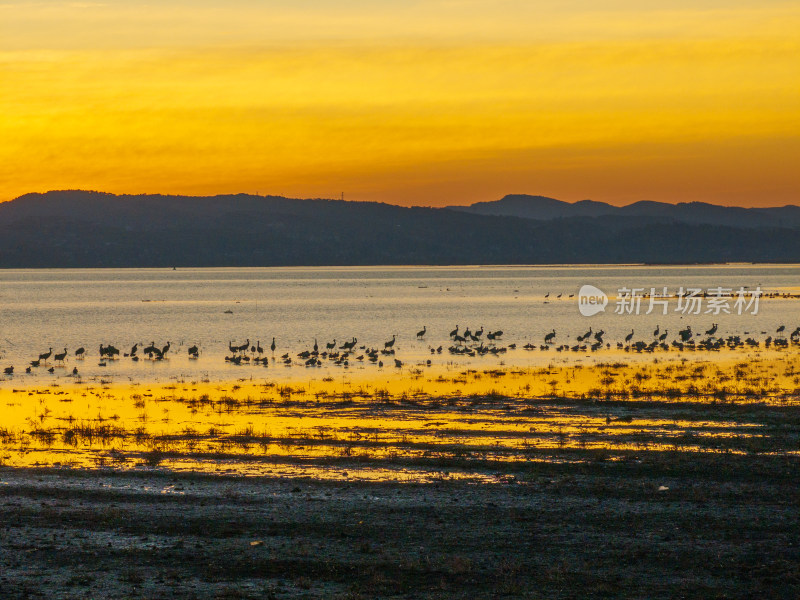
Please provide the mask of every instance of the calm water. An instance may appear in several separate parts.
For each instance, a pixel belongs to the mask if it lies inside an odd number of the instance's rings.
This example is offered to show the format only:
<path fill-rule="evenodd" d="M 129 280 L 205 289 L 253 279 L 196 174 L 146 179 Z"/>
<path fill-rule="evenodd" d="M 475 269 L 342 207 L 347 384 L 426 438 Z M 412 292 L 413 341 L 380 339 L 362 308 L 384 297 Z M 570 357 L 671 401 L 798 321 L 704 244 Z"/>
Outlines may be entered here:
<path fill-rule="evenodd" d="M 412 267 L 204 269 L 0 270 L 0 365 L 16 367 L 15 375 L 0 381 L 3 386 L 55 380 L 66 381 L 74 365 L 85 379 L 98 376 L 119 381 L 206 377 L 212 380 L 246 377 L 289 377 L 307 372 L 303 365 L 235 366 L 224 362 L 229 343 L 259 342 L 271 356 L 268 347 L 275 336 L 278 356 L 311 348 L 316 337 L 321 349 L 335 338 L 337 345 L 356 336 L 359 346 L 379 347 L 396 335 L 396 356 L 408 365 L 431 357 L 434 363 L 527 365 L 554 355 L 520 348 L 529 341 L 539 345 L 547 332 L 556 329 L 558 343 L 575 343 L 575 337 L 591 328 L 606 330 L 605 342 L 621 341 L 633 328 L 636 339 L 651 340 L 654 328 L 670 331 L 669 340 L 688 323 L 699 332 L 718 322 L 718 335 L 747 333 L 762 340 L 784 323 L 788 332 L 800 325 L 800 299 L 761 299 L 758 314 L 715 314 L 684 315 L 677 311 L 677 300 L 670 299 L 667 314 L 646 314 L 647 300 L 642 302 L 641 314 L 614 314 L 616 290 L 623 287 L 664 288 L 674 294 L 682 287 L 750 289 L 797 294 L 800 290 L 800 265 L 730 265 L 692 267 L 598 266 L 512 267 Z M 516 343 L 519 347 L 504 354 L 473 358 L 448 355 L 449 333 L 457 325 L 462 329 L 504 330 L 503 344 Z M 111 343 L 126 353 L 135 342 L 141 348 L 153 340 L 159 346 L 172 342 L 169 360 L 133 362 L 124 358 L 99 367 L 98 345 Z M 579 314 L 577 292 L 583 284 L 593 284 L 612 297 L 605 313 L 590 317 Z M 70 350 L 65 369 L 59 365 L 53 375 L 41 368 L 26 376 L 24 366 L 49 348 Z M 185 350 L 195 343 L 202 349 L 199 360 L 189 361 Z M 350 361 L 350 372 L 365 372 L 379 367 Z M 73 351 L 83 345 L 89 353 L 84 361 L 74 360 Z M 343 367 L 325 366 L 314 373 L 341 373 Z M 431 356 L 428 347 L 445 345 L 444 354 Z M 418 341 L 415 334 L 426 325 L 428 333 L 424 341 Z M 393 358 L 384 358 L 384 369 L 394 368 Z"/>

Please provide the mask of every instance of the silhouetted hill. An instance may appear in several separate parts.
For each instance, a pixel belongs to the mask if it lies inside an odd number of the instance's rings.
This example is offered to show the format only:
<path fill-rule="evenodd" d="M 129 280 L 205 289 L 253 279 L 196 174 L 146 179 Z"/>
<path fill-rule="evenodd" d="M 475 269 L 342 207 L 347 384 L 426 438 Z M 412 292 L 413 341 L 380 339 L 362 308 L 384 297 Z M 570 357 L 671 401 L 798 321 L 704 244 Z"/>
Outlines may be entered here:
<path fill-rule="evenodd" d="M 747 228 L 800 226 L 800 207 L 794 206 L 759 208 L 728 207 L 699 202 L 671 204 L 651 201 L 641 201 L 622 207 L 616 207 L 606 203 L 587 200 L 571 203 L 541 196 L 519 195 L 508 195 L 498 201 L 482 202 L 463 207 L 452 206 L 448 208 L 474 214 L 519 217 L 530 219 L 548 220 L 578 217 L 591 217 L 610 216 L 639 218 L 649 222 L 677 222 L 697 225 L 702 224 Z"/>
<path fill-rule="evenodd" d="M 596 214 L 603 203 L 582 204 L 588 215 L 544 221 L 512 216 L 488 216 L 452 209 L 408 208 L 385 204 L 238 195 L 191 197 L 151 195 L 119 196 L 94 192 L 68 191 L 26 195 L 0 206 L 0 267 L 123 267 L 428 264 L 632 263 L 677 263 L 747 261 L 800 262 L 800 236 L 797 228 L 770 226 L 765 228 L 697 225 L 662 220 L 659 216 Z"/>

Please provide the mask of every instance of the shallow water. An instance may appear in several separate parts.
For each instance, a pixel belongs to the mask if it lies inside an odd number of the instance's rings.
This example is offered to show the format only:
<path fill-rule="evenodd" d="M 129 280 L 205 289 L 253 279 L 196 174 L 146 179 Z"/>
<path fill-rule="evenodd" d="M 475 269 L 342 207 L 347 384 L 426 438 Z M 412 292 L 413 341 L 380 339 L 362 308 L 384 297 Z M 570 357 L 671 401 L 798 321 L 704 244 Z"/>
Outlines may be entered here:
<path fill-rule="evenodd" d="M 424 481 L 445 477 L 490 482 L 499 465 L 528 463 L 623 459 L 642 452 L 728 453 L 765 452 L 797 455 L 796 413 L 800 397 L 800 359 L 795 352 L 773 350 L 748 353 L 746 361 L 724 358 L 714 362 L 671 356 L 651 360 L 520 369 L 412 371 L 388 373 L 374 379 L 309 377 L 286 386 L 264 381 L 203 383 L 104 385 L 91 384 L 51 385 L 0 390 L 0 465 L 21 466 L 112 467 L 122 469 L 155 467 L 209 472 L 365 480 Z"/>
<path fill-rule="evenodd" d="M 307 370 L 299 359 L 289 366 L 272 361 L 267 368 L 226 364 L 229 342 L 259 344 L 274 358 L 312 348 L 315 338 L 322 350 L 334 339 L 339 344 L 356 336 L 359 346 L 380 348 L 396 334 L 395 357 L 382 358 L 388 370 L 397 358 L 408 364 L 429 359 L 436 365 L 530 365 L 550 361 L 553 357 L 519 349 L 525 343 L 541 344 L 546 333 L 556 329 L 556 343 L 571 343 L 589 328 L 604 329 L 606 342 L 620 341 L 633 329 L 637 339 L 651 341 L 653 329 L 669 330 L 669 340 L 688 324 L 699 332 L 719 323 L 718 335 L 753 335 L 762 341 L 784 323 L 788 333 L 800 324 L 800 299 L 761 298 L 758 314 L 706 314 L 684 315 L 676 310 L 676 299 L 669 300 L 668 314 L 646 314 L 646 300 L 640 314 L 614 314 L 616 290 L 623 287 L 658 288 L 675 294 L 680 287 L 749 289 L 795 294 L 800 290 L 800 265 L 725 265 L 717 266 L 388 267 L 219 269 L 0 270 L 0 365 L 15 367 L 15 375 L 1 380 L 0 385 L 67 380 L 75 366 L 83 378 L 99 377 L 115 381 L 168 381 L 185 377 L 227 380 L 241 377 L 298 378 Z M 499 345 L 517 344 L 518 348 L 503 354 L 471 358 L 447 354 L 448 333 L 455 327 L 505 331 Z M 137 342 L 140 350 L 153 340 L 159 348 L 171 341 L 169 360 L 133 362 L 124 358 L 99 366 L 98 345 L 111 343 L 125 353 Z M 577 292 L 583 284 L 593 284 L 612 297 L 605 313 L 586 318 L 578 312 Z M 23 373 L 27 363 L 49 348 L 70 352 L 64 365 L 54 363 L 53 375 L 39 367 L 30 376 Z M 349 360 L 349 370 L 374 371 L 378 366 Z M 185 350 L 196 343 L 201 349 L 199 360 L 189 360 Z M 85 361 L 74 360 L 73 351 L 82 345 L 88 350 Z M 321 376 L 341 372 L 342 368 L 328 365 L 318 371 Z M 445 346 L 444 353 L 431 356 L 429 347 Z M 422 341 L 414 335 L 425 326 L 428 333 Z M 277 348 L 274 354 L 267 348 L 275 336 Z"/>

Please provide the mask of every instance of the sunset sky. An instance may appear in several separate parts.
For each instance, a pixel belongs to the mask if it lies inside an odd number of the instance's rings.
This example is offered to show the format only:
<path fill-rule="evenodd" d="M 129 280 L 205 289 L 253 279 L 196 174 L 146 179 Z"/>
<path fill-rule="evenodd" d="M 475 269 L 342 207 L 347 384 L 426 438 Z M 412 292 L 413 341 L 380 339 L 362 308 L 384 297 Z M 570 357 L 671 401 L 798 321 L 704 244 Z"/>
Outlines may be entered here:
<path fill-rule="evenodd" d="M 53 189 L 89 189 L 120 193 L 210 194 L 243 192 L 304 197 L 335 197 L 426 205 L 460 204 L 496 199 L 508 193 L 542 194 L 572 201 L 588 198 L 620 204 L 646 199 L 673 202 L 698 200 L 746 206 L 800 204 L 800 3 L 765 0 L 560 0 L 551 2 L 491 0 L 227 0 L 190 0 L 78 2 L 0 0 L 0 200 Z"/>

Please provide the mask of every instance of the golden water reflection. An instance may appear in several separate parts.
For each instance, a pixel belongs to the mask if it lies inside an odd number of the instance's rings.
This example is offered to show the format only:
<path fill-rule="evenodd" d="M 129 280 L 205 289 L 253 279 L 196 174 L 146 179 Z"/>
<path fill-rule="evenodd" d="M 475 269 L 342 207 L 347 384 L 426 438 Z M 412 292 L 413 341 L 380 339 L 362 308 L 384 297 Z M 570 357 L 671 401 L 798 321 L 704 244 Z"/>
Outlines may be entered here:
<path fill-rule="evenodd" d="M 134 469 L 163 468 L 246 475 L 301 476 L 329 479 L 420 481 L 451 478 L 491 481 L 514 467 L 544 461 L 630 460 L 646 452 L 731 453 L 769 452 L 796 456 L 799 447 L 800 364 L 795 353 L 776 353 L 725 360 L 685 359 L 571 364 L 555 363 L 541 367 L 449 370 L 413 368 L 378 376 L 347 375 L 280 382 L 261 377 L 229 382 L 192 381 L 164 384 L 90 382 L 0 390 L 0 459 L 4 465 Z"/>

